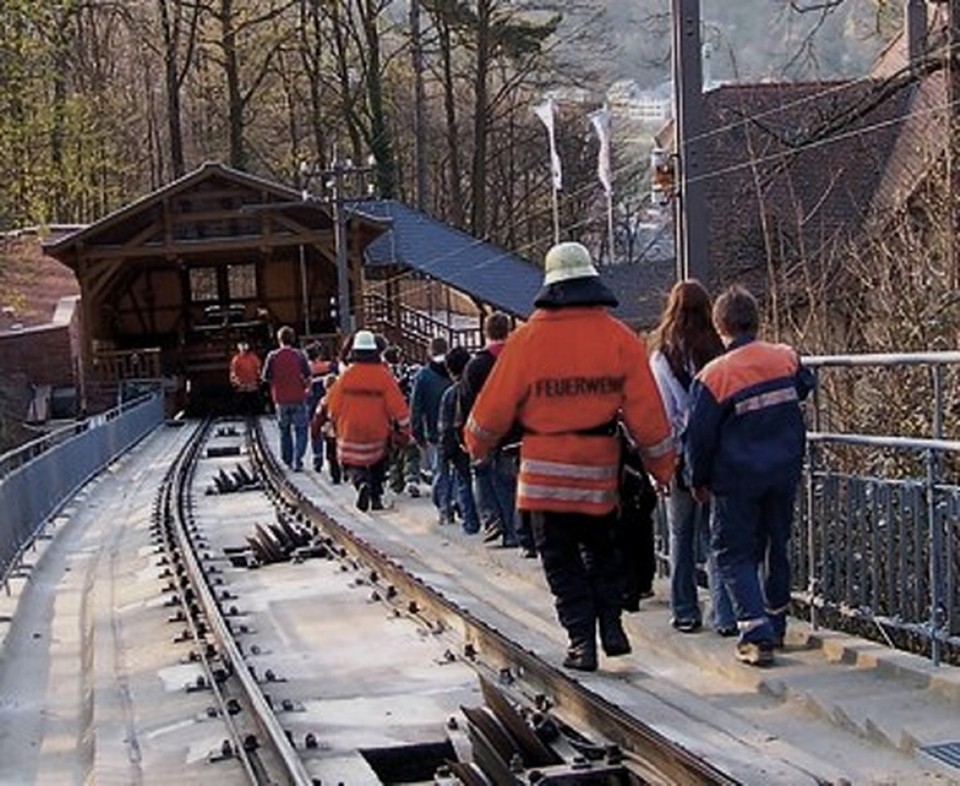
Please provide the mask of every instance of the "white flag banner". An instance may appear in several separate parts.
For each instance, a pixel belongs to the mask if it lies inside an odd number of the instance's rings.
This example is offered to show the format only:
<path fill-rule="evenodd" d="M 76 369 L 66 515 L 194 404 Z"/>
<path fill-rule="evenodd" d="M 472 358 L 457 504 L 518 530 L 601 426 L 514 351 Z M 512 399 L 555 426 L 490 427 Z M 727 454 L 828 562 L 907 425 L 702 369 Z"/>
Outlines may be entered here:
<path fill-rule="evenodd" d="M 611 196 L 613 192 L 611 161 L 611 116 L 605 105 L 604 107 L 590 114 L 589 119 L 598 138 L 599 142 L 598 162 L 597 169 L 598 178 L 604 187 L 607 197 Z"/>
<path fill-rule="evenodd" d="M 534 108 L 534 112 L 547 129 L 550 153 L 552 182 L 554 190 L 561 190 L 562 186 L 562 180 L 561 163 L 556 147 L 554 125 L 554 103 L 553 99 L 547 99 L 544 103 Z"/>

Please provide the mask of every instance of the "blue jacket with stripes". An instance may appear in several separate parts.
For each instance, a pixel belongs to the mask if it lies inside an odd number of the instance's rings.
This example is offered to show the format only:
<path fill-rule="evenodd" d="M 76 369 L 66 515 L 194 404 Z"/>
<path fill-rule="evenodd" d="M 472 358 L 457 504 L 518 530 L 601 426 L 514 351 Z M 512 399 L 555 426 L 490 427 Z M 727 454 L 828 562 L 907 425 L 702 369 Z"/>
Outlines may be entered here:
<path fill-rule="evenodd" d="M 685 444 L 685 462 L 688 481 L 692 487 L 704 487 L 716 494 L 758 494 L 767 488 L 798 483 L 802 469 L 806 430 L 800 403 L 814 387 L 813 374 L 801 365 L 797 352 L 787 345 L 766 343 L 751 337 L 742 337 L 731 343 L 726 352 L 703 368 L 694 381 L 691 391 L 692 404 Z"/>

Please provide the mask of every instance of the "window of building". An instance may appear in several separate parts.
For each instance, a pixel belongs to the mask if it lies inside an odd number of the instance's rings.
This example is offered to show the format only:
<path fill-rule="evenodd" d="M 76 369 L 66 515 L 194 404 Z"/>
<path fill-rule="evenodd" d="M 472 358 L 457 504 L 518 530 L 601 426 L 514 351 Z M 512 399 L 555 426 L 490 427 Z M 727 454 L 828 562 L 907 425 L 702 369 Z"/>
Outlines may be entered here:
<path fill-rule="evenodd" d="M 216 268 L 210 267 L 189 268 L 189 281 L 191 298 L 192 302 L 215 302 L 219 300 Z"/>
<path fill-rule="evenodd" d="M 227 270 L 228 300 L 254 299 L 257 297 L 256 274 L 256 266 L 252 264 L 241 264 L 237 265 L 228 265 Z"/>

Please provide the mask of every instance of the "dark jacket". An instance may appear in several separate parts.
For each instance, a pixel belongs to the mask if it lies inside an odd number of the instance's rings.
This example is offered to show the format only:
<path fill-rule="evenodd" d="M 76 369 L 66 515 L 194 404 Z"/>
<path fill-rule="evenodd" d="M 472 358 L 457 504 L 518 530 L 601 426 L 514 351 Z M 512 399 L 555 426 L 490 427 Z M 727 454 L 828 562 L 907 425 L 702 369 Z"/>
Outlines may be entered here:
<path fill-rule="evenodd" d="M 453 461 L 462 456 L 466 456 L 463 446 L 461 433 L 463 422 L 460 412 L 460 398 L 462 389 L 459 382 L 455 382 L 444 391 L 441 399 L 438 420 L 438 448 L 441 458 L 448 461 Z"/>
<path fill-rule="evenodd" d="M 419 443 L 436 443 L 438 439 L 437 422 L 442 394 L 451 383 L 449 376 L 444 365 L 431 360 L 429 364 L 420 369 L 413 380 L 410 407 L 413 438 Z"/>
<path fill-rule="evenodd" d="M 788 346 L 744 338 L 733 343 L 725 354 L 713 360 L 697 375 L 692 388 L 692 407 L 687 429 L 685 455 L 689 482 L 692 487 L 704 487 L 717 494 L 761 492 L 774 486 L 797 483 L 800 477 L 805 447 L 805 424 L 799 404 L 814 387 L 812 372 L 803 367 L 795 350 Z"/>

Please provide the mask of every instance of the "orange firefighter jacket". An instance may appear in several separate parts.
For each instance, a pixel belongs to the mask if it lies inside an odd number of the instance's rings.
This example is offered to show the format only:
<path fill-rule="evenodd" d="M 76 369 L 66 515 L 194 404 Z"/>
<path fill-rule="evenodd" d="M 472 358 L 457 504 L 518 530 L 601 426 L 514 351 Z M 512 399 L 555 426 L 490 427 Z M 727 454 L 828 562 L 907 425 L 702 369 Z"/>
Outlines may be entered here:
<path fill-rule="evenodd" d="M 385 457 L 391 437 L 398 433 L 404 441 L 409 441 L 410 420 L 408 407 L 398 384 L 387 366 L 378 361 L 373 363 L 352 363 L 342 374 L 329 390 L 326 397 L 328 412 L 335 425 L 339 459 L 342 464 L 353 466 L 371 466 Z"/>
<path fill-rule="evenodd" d="M 602 306 L 536 310 L 527 324 L 512 333 L 482 388 L 465 425 L 465 439 L 472 458 L 483 459 L 516 420 L 523 428 L 517 496 L 519 509 L 582 513 L 599 516 L 611 512 L 618 502 L 620 443 L 611 426 L 619 419 L 642 451 L 645 467 L 664 485 L 670 480 L 676 463 L 676 450 L 658 388 L 652 376 L 644 343 L 625 325 L 610 315 Z"/>

